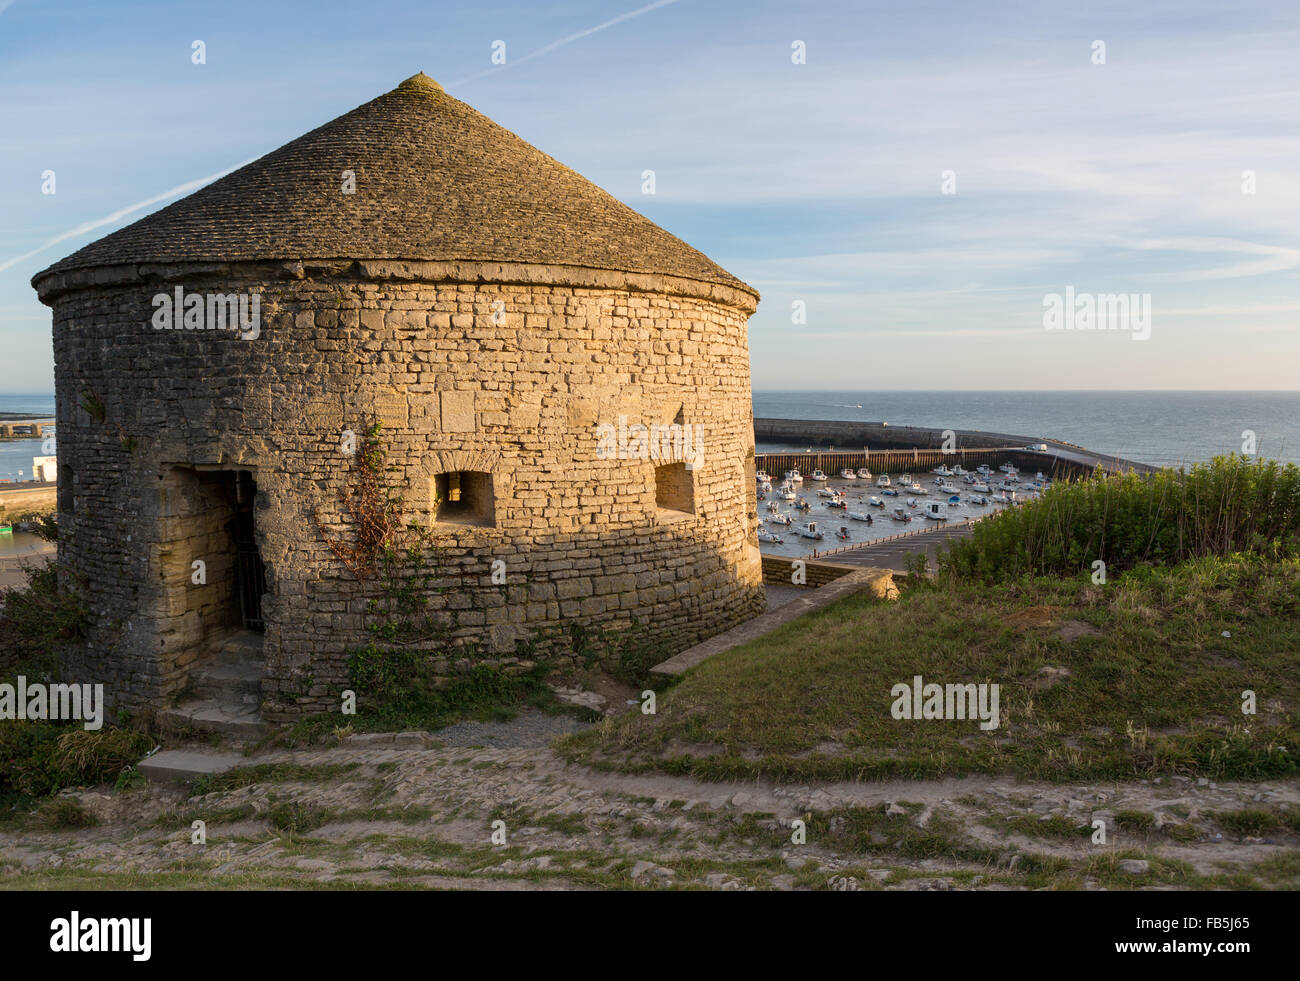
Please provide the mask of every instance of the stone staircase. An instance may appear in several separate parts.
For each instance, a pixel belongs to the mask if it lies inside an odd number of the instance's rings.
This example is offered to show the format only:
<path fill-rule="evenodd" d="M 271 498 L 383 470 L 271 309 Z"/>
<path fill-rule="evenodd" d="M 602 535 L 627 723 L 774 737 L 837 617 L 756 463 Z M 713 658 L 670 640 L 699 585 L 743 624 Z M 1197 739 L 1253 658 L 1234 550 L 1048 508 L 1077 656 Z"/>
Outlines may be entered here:
<path fill-rule="evenodd" d="M 190 677 L 190 696 L 187 701 L 160 713 L 160 721 L 167 726 L 247 740 L 256 740 L 266 733 L 268 727 L 260 715 L 261 683 L 265 670 L 262 652 L 262 634 L 244 630 L 227 636 L 213 645 L 210 655 L 193 668 Z"/>

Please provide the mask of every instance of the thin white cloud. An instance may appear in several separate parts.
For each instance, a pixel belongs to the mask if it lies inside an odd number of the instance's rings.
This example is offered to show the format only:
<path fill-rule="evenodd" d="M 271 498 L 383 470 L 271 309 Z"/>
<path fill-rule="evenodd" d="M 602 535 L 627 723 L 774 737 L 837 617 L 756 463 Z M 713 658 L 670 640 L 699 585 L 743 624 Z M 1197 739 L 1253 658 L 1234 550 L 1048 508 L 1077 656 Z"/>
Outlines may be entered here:
<path fill-rule="evenodd" d="M 658 0 L 652 3 L 550 43 L 513 61 L 507 60 L 505 64 L 471 75 L 451 84 L 455 87 L 502 71 L 537 58 L 576 41 L 618 24 L 645 14 L 659 8 L 679 2 L 679 0 Z"/>
<path fill-rule="evenodd" d="M 11 6 L 17 0 L 0 0 L 0 13 L 2 13 Z"/>
<path fill-rule="evenodd" d="M 83 223 L 75 228 L 51 238 L 33 250 L 0 263 L 0 271 L 5 270 L 54 246 L 59 243 L 113 223 L 134 212 L 178 195 L 188 193 L 224 176 L 257 158 L 252 158 L 217 173 L 180 185 L 147 199 L 124 207 L 103 218 Z"/>

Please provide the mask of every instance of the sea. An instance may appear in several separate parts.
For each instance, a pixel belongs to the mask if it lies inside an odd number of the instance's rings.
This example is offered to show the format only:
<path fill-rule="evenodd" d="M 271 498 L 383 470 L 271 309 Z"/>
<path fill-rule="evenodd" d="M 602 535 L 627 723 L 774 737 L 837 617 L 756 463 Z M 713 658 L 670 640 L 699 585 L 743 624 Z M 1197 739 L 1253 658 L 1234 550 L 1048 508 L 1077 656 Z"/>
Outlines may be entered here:
<path fill-rule="evenodd" d="M 756 417 L 864 421 L 945 429 L 987 431 L 1067 441 L 1094 451 L 1159 466 L 1191 464 L 1232 452 L 1242 453 L 1249 434 L 1253 434 L 1256 452 L 1264 457 L 1300 464 L 1300 392 L 1180 391 L 755 391 L 752 399 Z M 759 446 L 759 450 L 776 450 L 778 446 Z"/>

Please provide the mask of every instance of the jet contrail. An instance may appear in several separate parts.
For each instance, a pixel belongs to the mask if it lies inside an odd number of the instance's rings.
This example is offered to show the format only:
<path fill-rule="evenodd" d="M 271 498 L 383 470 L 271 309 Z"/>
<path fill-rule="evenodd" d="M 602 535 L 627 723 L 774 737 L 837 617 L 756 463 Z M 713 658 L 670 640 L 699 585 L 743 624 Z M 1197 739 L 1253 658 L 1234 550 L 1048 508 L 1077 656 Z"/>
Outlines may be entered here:
<path fill-rule="evenodd" d="M 133 212 L 175 196 L 195 190 L 230 173 L 257 158 L 250 159 L 212 175 L 183 184 L 147 199 L 125 207 L 103 218 L 81 224 L 73 229 L 48 240 L 33 250 L 0 263 L 0 271 L 5 270 L 61 242 L 117 221 Z"/>
<path fill-rule="evenodd" d="M 498 72 L 510 67 L 527 62 L 573 42 L 591 35 L 607 28 L 665 6 L 678 2 L 680 0 L 657 0 L 648 5 L 618 16 L 602 23 L 550 43 L 514 61 L 508 61 L 504 64 L 472 75 L 451 84 L 455 87 Z"/>

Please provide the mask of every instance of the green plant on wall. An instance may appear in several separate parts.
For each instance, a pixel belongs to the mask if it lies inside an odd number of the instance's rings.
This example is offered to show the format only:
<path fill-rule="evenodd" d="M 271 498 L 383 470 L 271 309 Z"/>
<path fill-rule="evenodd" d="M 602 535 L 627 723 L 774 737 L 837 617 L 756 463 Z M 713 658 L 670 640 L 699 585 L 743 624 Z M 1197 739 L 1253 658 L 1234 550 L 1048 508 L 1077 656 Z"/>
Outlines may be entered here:
<path fill-rule="evenodd" d="M 378 563 L 385 551 L 396 549 L 404 503 L 389 482 L 386 463 L 387 453 L 382 438 L 382 424 L 377 422 L 365 429 L 355 454 L 347 482 L 338 495 L 352 533 L 350 542 L 333 537 L 326 530 L 317 509 L 314 518 L 318 530 L 331 550 L 359 580 L 369 580 L 376 574 Z"/>
<path fill-rule="evenodd" d="M 80 403 L 82 407 L 96 422 L 104 423 L 106 416 L 106 408 L 104 402 L 91 390 L 87 389 L 82 391 L 80 398 Z"/>

